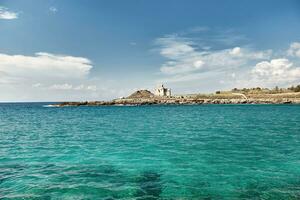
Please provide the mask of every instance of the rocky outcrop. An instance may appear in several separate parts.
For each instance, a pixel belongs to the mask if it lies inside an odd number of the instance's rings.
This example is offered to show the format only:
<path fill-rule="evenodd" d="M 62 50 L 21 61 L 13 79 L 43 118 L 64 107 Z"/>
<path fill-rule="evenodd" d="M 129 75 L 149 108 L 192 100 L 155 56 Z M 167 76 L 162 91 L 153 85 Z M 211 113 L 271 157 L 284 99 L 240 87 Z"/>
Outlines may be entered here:
<path fill-rule="evenodd" d="M 154 96 L 154 94 L 147 90 L 139 90 L 135 92 L 126 98 L 132 99 L 136 99 L 143 98 L 141 99 L 148 98 L 153 98 Z"/>

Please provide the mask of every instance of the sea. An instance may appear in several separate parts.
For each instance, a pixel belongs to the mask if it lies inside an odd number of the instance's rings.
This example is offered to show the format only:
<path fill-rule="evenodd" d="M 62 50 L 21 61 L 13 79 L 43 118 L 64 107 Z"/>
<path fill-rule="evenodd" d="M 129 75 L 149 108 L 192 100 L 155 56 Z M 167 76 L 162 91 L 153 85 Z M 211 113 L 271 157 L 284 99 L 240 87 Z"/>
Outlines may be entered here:
<path fill-rule="evenodd" d="M 0 200 L 39 199 L 45 200 L 56 199 L 102 199 L 106 200 L 121 199 L 155 200 L 160 199 L 171 200 L 175 199 L 232 200 L 246 199 L 285 200 L 300 200 L 300 105 L 164 105 L 142 106 L 64 107 L 50 107 L 45 103 L 0 103 Z"/>

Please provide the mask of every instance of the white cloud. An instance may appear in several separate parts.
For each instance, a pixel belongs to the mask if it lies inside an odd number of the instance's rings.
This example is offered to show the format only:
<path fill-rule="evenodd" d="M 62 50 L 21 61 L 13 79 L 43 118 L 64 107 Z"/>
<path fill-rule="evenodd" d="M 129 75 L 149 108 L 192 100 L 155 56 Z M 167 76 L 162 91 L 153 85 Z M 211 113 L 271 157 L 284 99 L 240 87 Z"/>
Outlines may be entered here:
<path fill-rule="evenodd" d="M 73 86 L 69 84 L 65 83 L 66 84 L 55 84 L 49 87 L 49 89 L 56 90 L 68 90 L 73 89 Z"/>
<path fill-rule="evenodd" d="M 236 47 L 232 49 L 229 53 L 234 56 L 238 56 L 241 55 L 241 48 L 240 47 Z"/>
<path fill-rule="evenodd" d="M 289 56 L 293 56 L 300 57 L 300 44 L 299 42 L 295 42 L 291 44 L 287 52 Z"/>
<path fill-rule="evenodd" d="M 73 87 L 74 90 L 83 90 L 92 91 L 96 91 L 97 90 L 97 86 L 95 85 L 87 85 L 87 86 L 83 84 Z"/>
<path fill-rule="evenodd" d="M 281 59 L 273 59 L 269 61 L 265 61 L 257 63 L 251 72 L 255 79 L 253 81 L 258 80 L 267 84 L 274 84 L 285 85 L 290 84 L 294 82 L 299 82 L 300 78 L 300 68 L 295 66 L 292 62 L 287 59 L 283 58 L 279 58 Z"/>
<path fill-rule="evenodd" d="M 217 50 L 201 50 L 204 49 L 198 46 L 196 42 L 194 42 L 187 38 L 183 38 L 175 36 L 167 36 L 156 40 L 156 44 L 161 48 L 159 50 L 161 55 L 168 60 L 164 63 L 163 63 L 160 69 L 162 73 L 170 75 L 181 74 L 187 74 L 201 71 L 222 70 L 232 69 L 240 67 L 247 64 L 250 61 L 265 59 L 269 58 L 272 52 L 271 50 L 263 51 L 255 51 L 251 49 L 244 47 L 237 47 L 225 49 Z"/>
<path fill-rule="evenodd" d="M 3 7 L 0 6 L 0 19 L 7 19 L 5 20 L 17 19 L 18 17 L 18 13 L 14 12 L 8 10 L 7 8 Z"/>
<path fill-rule="evenodd" d="M 32 84 L 33 89 L 34 88 L 38 88 L 42 87 L 42 84 L 40 83 L 36 83 Z"/>
<path fill-rule="evenodd" d="M 80 85 L 79 85 L 75 87 L 74 86 L 74 90 L 82 90 L 86 87 L 82 84 Z"/>
<path fill-rule="evenodd" d="M 88 75 L 92 67 L 90 60 L 86 58 L 63 55 L 58 55 L 47 53 L 41 53 L 41 52 L 34 55 L 35 56 L 16 55 L 0 54 L 0 72 L 5 75 L 1 76 L 5 78 L 12 77 L 16 79 L 29 80 L 41 80 L 41 81 L 57 79 L 74 79 L 83 78 Z"/>
<path fill-rule="evenodd" d="M 193 43 L 185 38 L 182 38 L 174 36 L 166 36 L 168 37 L 158 38 L 155 42 L 156 44 L 160 46 L 160 54 L 165 57 L 171 59 L 178 59 L 182 57 L 186 56 L 186 54 L 193 53 L 195 50 L 192 46 Z"/>
<path fill-rule="evenodd" d="M 88 85 L 86 88 L 86 90 L 95 91 L 97 90 L 97 87 L 94 85 Z"/>
<path fill-rule="evenodd" d="M 55 13 L 59 10 L 57 8 L 52 6 L 52 7 L 49 8 L 49 10 L 51 13 Z"/>
<path fill-rule="evenodd" d="M 85 85 L 83 84 L 75 86 L 71 84 L 67 83 L 63 83 L 65 84 L 56 84 L 52 85 L 45 89 L 56 90 L 67 90 L 84 91 L 96 91 L 97 89 L 96 85 Z"/>

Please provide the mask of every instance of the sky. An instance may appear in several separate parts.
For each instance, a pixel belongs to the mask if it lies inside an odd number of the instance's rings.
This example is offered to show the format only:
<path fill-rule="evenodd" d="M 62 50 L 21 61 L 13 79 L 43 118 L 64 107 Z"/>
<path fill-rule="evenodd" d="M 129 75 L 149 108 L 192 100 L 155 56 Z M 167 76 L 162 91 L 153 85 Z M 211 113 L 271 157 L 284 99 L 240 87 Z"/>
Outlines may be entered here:
<path fill-rule="evenodd" d="M 252 87 L 284 87 L 300 84 L 300 0 L 183 0 L 126 0 L 42 0 L 0 0 L 0 101 L 64 101 L 107 100 L 128 95 L 138 89 L 152 90 L 160 83 L 171 89 L 173 94 L 206 93 L 235 88 Z"/>

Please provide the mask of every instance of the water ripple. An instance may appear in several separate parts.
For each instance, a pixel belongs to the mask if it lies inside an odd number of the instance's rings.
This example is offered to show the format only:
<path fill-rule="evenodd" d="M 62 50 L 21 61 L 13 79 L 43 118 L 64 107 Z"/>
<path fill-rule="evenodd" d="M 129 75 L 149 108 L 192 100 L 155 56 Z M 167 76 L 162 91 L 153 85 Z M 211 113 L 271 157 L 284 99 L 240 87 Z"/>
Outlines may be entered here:
<path fill-rule="evenodd" d="M 300 106 L 284 105 L 280 106 L 268 105 L 242 105 L 167 106 L 123 107 L 74 107 L 53 109 L 44 107 L 39 104 L 0 104 L 0 199 L 167 199 L 234 199 L 300 199 L 300 126 L 298 126 L 300 117 Z"/>

